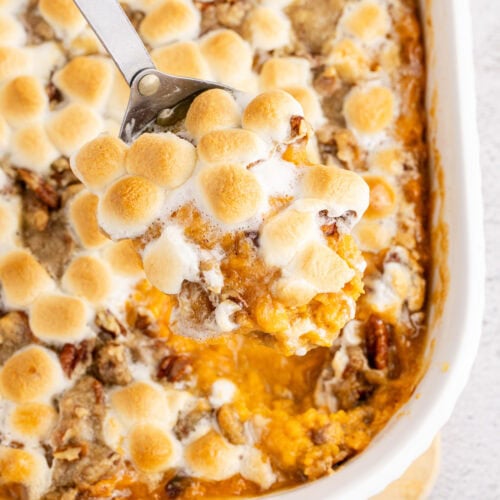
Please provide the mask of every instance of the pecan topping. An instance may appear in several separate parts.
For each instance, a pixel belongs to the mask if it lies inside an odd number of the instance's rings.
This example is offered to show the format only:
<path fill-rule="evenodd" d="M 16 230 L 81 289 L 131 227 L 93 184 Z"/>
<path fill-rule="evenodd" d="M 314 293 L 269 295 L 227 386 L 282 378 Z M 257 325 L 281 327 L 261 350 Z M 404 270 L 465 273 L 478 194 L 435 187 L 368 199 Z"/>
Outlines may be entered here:
<path fill-rule="evenodd" d="M 71 376 L 78 364 L 87 361 L 89 357 L 89 346 L 87 341 L 83 341 L 82 343 L 77 346 L 68 343 L 64 345 L 62 349 L 59 354 L 59 359 L 63 370 L 68 377 L 72 377 Z"/>
<path fill-rule="evenodd" d="M 121 335 L 126 335 L 127 331 L 123 324 L 117 319 L 115 315 L 108 310 L 99 310 L 96 315 L 95 322 L 96 326 L 106 333 L 110 334 L 114 338 L 115 338 Z"/>
<path fill-rule="evenodd" d="M 382 319 L 372 314 L 369 319 L 367 326 L 366 339 L 366 345 L 369 364 L 374 368 L 382 370 L 386 369 L 388 367 L 389 357 L 389 337 L 390 333 L 388 327 Z"/>
<path fill-rule="evenodd" d="M 49 207 L 54 209 L 59 206 L 59 196 L 53 187 L 39 175 L 27 169 L 19 168 L 17 170 L 19 177 L 25 184 L 28 189 L 32 191 L 40 201 Z"/>
<path fill-rule="evenodd" d="M 186 356 L 176 355 L 171 355 L 163 358 L 160 362 L 158 367 L 157 376 L 158 379 L 165 379 L 169 382 L 176 382 L 187 377 L 192 371 L 191 361 Z"/>
<path fill-rule="evenodd" d="M 244 427 L 235 409 L 231 405 L 225 404 L 217 412 L 217 421 L 224 437 L 233 444 L 239 445 L 245 443 Z"/>
<path fill-rule="evenodd" d="M 182 476 L 174 476 L 171 480 L 166 483 L 164 489 L 168 499 L 175 499 L 179 497 L 189 485 L 190 479 Z"/>

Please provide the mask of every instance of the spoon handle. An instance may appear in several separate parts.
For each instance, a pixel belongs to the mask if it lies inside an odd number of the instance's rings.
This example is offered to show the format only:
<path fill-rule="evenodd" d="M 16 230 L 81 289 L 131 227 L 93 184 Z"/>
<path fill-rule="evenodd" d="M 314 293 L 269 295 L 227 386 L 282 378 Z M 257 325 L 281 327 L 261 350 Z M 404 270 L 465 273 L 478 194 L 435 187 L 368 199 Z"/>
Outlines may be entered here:
<path fill-rule="evenodd" d="M 119 4 L 117 0 L 73 0 L 99 39 L 111 56 L 130 87 L 138 74 L 147 69 L 156 69 L 142 41 Z"/>

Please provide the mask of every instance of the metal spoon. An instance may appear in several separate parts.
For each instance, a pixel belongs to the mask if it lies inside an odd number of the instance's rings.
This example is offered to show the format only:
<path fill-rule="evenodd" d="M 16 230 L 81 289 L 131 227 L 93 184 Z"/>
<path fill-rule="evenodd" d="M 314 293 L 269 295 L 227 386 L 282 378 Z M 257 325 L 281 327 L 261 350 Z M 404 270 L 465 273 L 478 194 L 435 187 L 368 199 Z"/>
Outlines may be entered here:
<path fill-rule="evenodd" d="M 238 91 L 223 85 L 202 80 L 174 76 L 163 73 L 157 70 L 142 41 L 117 0 L 73 0 L 76 4 L 130 86 L 131 91 L 128 105 L 120 128 L 120 138 L 129 143 L 149 125 L 158 119 L 160 124 L 165 126 L 172 125 L 184 117 L 191 101 L 201 92 L 214 88 L 224 89 L 238 94 Z"/>

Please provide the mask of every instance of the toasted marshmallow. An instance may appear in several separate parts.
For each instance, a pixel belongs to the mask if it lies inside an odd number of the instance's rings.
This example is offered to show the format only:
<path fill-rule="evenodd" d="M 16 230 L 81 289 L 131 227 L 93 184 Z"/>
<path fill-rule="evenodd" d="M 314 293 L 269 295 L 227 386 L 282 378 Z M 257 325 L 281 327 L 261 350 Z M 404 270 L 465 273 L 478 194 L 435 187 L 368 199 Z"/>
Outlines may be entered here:
<path fill-rule="evenodd" d="M 250 11 L 243 25 L 243 32 L 254 48 L 268 51 L 283 47 L 289 44 L 290 40 L 291 25 L 287 16 L 280 11 L 276 9 L 268 7 L 256 7 Z"/>
<path fill-rule="evenodd" d="M 174 437 L 162 428 L 153 424 L 138 424 L 131 432 L 129 436 L 129 445 L 130 455 L 135 466 L 142 471 L 151 473 L 164 471 L 173 467 L 178 463 L 181 455 L 180 446 Z"/>
<path fill-rule="evenodd" d="M 26 33 L 21 23 L 16 20 L 14 16 L 7 14 L 0 14 L 0 46 L 18 46 L 24 44 L 26 40 Z"/>
<path fill-rule="evenodd" d="M 98 197 L 86 190 L 82 190 L 71 202 L 69 208 L 69 221 L 79 240 L 84 247 L 89 248 L 95 248 L 101 246 L 109 241 L 99 228 L 97 218 Z"/>
<path fill-rule="evenodd" d="M 112 393 L 111 398 L 111 407 L 117 414 L 123 425 L 128 428 L 140 423 L 160 421 L 167 417 L 169 410 L 166 396 L 162 388 L 149 382 L 138 381 L 117 390 Z"/>
<path fill-rule="evenodd" d="M 278 142 L 284 141 L 291 136 L 291 128 L 290 121 L 293 116 L 303 116 L 303 111 L 299 103 L 291 96 L 287 93 L 281 90 L 276 90 L 263 93 L 254 98 L 247 106 L 243 112 L 242 121 L 243 128 L 250 130 L 258 134 L 265 139 L 271 139 Z"/>
<path fill-rule="evenodd" d="M 130 88 L 120 72 L 115 68 L 112 88 L 107 100 L 106 113 L 113 119 L 120 123 L 124 116 L 128 103 L 130 95 Z"/>
<path fill-rule="evenodd" d="M 199 477 L 203 479 L 220 481 L 228 478 L 238 473 L 240 465 L 240 449 L 237 447 L 228 443 L 222 436 L 214 431 L 209 432 L 186 447 L 185 453 L 185 460 L 191 474 L 195 477 Z"/>
<path fill-rule="evenodd" d="M 42 441 L 47 439 L 56 422 L 57 413 L 52 405 L 40 403 L 26 403 L 21 405 L 16 406 L 10 416 L 9 423 L 15 434 L 21 438 L 35 438 Z"/>
<path fill-rule="evenodd" d="M 222 165 L 203 169 L 198 176 L 198 185 L 204 201 L 210 213 L 220 221 L 227 224 L 235 224 L 243 222 L 256 215 L 263 202 L 264 196 L 262 188 L 254 174 L 242 167 L 231 165 Z"/>
<path fill-rule="evenodd" d="M 85 20 L 72 0 L 40 0 L 38 5 L 41 14 L 46 21 L 54 27 L 60 37 L 68 37 L 72 38 L 82 31 L 85 27 L 86 23 Z"/>
<path fill-rule="evenodd" d="M 10 129 L 5 119 L 0 114 L 0 153 L 1 153 L 5 152 L 9 145 L 11 133 Z"/>
<path fill-rule="evenodd" d="M 314 127 L 318 127 L 325 121 L 320 102 L 317 93 L 309 87 L 299 86 L 294 86 L 292 87 L 284 87 L 283 89 L 299 102 L 303 110 L 305 119 Z"/>
<path fill-rule="evenodd" d="M 124 163 L 127 150 L 126 144 L 118 138 L 107 135 L 103 135 L 84 145 L 71 160 L 71 167 L 76 176 L 91 190 L 98 190 L 102 189 L 125 173 Z"/>
<path fill-rule="evenodd" d="M 0 47 L 0 82 L 6 81 L 19 76 L 30 73 L 33 65 L 33 61 L 30 53 L 24 48 L 9 47 Z"/>
<path fill-rule="evenodd" d="M 200 160 L 207 165 L 214 165 L 229 164 L 246 166 L 258 160 L 265 158 L 268 153 L 268 148 L 265 142 L 255 133 L 241 129 L 229 129 L 210 132 L 204 135 L 199 142 L 197 152 Z"/>
<path fill-rule="evenodd" d="M 170 226 L 165 230 L 160 238 L 150 243 L 146 248 L 143 255 L 144 270 L 147 277 L 153 285 L 165 293 L 170 294 L 176 294 L 180 292 L 182 283 L 185 279 L 190 280 L 194 280 L 198 274 L 199 260 L 193 246 L 186 241 L 181 230 L 174 226 Z"/>
<path fill-rule="evenodd" d="M 30 52 L 30 56 L 33 62 L 32 74 L 43 81 L 44 83 L 49 81 L 49 79 L 55 68 L 64 64 L 66 59 L 58 43 L 52 41 L 50 42 L 46 42 L 39 45 L 35 45 L 27 48 Z"/>
<path fill-rule="evenodd" d="M 115 273 L 119 274 L 126 277 L 133 278 L 139 277 L 143 275 L 143 266 L 141 258 L 131 240 L 123 240 L 118 242 L 110 244 L 104 251 L 104 256 Z"/>
<path fill-rule="evenodd" d="M 111 292 L 112 284 L 112 277 L 109 267 L 100 258 L 89 256 L 80 256 L 73 260 L 64 273 L 62 280 L 63 285 L 68 292 L 85 299 L 94 304 L 98 304 L 103 302 Z"/>
<path fill-rule="evenodd" d="M 362 49 L 357 45 L 355 41 L 348 39 L 343 39 L 332 46 L 329 57 L 339 76 L 348 83 L 354 83 L 364 77 L 369 69 L 368 61 Z"/>
<path fill-rule="evenodd" d="M 208 80 L 212 78 L 209 67 L 203 56 L 199 47 L 195 42 L 189 41 L 187 42 L 180 42 L 153 50 L 151 55 L 158 69 L 163 72 L 176 76 L 188 77 Z"/>
<path fill-rule="evenodd" d="M 16 250 L 0 256 L 0 283 L 2 286 L 3 299 L 8 307 L 16 308 L 28 306 L 37 296 L 53 287 L 53 282 L 45 270 L 31 254 L 25 250 Z"/>
<path fill-rule="evenodd" d="M 146 178 L 137 176 L 127 176 L 121 178 L 110 186 L 106 191 L 98 206 L 98 219 L 101 227 L 115 239 L 131 238 L 143 233 L 152 222 L 159 216 L 164 199 L 164 195 L 161 189 Z"/>
<path fill-rule="evenodd" d="M 395 190 L 387 180 L 380 176 L 374 176 L 368 175 L 363 177 L 363 178 L 370 188 L 370 203 L 365 215 L 366 217 L 373 218 L 384 218 L 394 213 L 396 209 L 397 197 Z"/>
<path fill-rule="evenodd" d="M 0 110 L 7 121 L 14 126 L 19 126 L 41 117 L 47 106 L 47 97 L 44 88 L 39 80 L 30 76 L 20 76 L 10 81 L 0 90 Z"/>
<path fill-rule="evenodd" d="M 69 51 L 72 57 L 98 54 L 105 52 L 104 48 L 98 38 L 88 25 L 84 30 L 77 35 L 74 39 L 72 39 L 69 45 Z"/>
<path fill-rule="evenodd" d="M 47 125 L 47 131 L 50 138 L 59 151 L 66 156 L 70 156 L 77 150 L 96 136 L 101 132 L 103 125 L 101 117 L 94 111 L 90 108 L 78 103 L 73 103 L 54 114 L 49 121 Z"/>
<path fill-rule="evenodd" d="M 241 465 L 241 475 L 246 479 L 256 483 L 264 490 L 268 489 L 275 482 L 277 478 L 273 471 L 270 462 L 264 458 L 262 452 L 255 448 L 250 448 L 244 453 Z"/>
<path fill-rule="evenodd" d="M 263 258 L 267 265 L 274 266 L 284 266 L 288 264 L 303 244 L 319 237 L 319 232 L 314 215 L 310 212 L 303 212 L 291 209 L 279 212 L 278 214 L 265 222 L 261 230 L 260 239 L 260 248 Z"/>
<path fill-rule="evenodd" d="M 317 293 L 317 289 L 312 285 L 303 279 L 285 278 L 281 278 L 275 282 L 272 290 L 273 296 L 288 307 L 299 307 L 305 305 L 311 301 Z"/>
<path fill-rule="evenodd" d="M 359 247 L 363 251 L 376 253 L 390 246 L 397 231 L 397 226 L 396 221 L 389 218 L 378 220 L 363 218 L 355 227 L 352 234 L 355 237 Z"/>
<path fill-rule="evenodd" d="M 212 89 L 202 93 L 194 99 L 187 113 L 185 123 L 187 131 L 198 141 L 204 134 L 212 131 L 237 127 L 240 123 L 240 111 L 236 102 L 229 92 L 219 89 Z"/>
<path fill-rule="evenodd" d="M 366 210 L 369 202 L 369 188 L 365 181 L 358 175 L 351 171 L 334 166 L 316 165 L 307 169 L 302 181 L 303 187 L 303 193 L 306 198 L 314 198 L 326 202 L 327 208 L 333 212 L 331 216 L 339 216 L 349 210 L 355 211 L 355 220 L 359 220 Z"/>
<path fill-rule="evenodd" d="M 84 302 L 76 297 L 72 297 L 59 294 L 43 294 L 36 299 L 30 308 L 29 321 L 30 327 L 35 336 L 46 342 L 62 343 L 79 341 L 84 337 L 87 332 L 86 326 L 87 322 L 87 311 Z"/>
<path fill-rule="evenodd" d="M 372 135 L 384 131 L 392 122 L 395 116 L 396 108 L 395 98 L 393 93 L 389 88 L 378 85 L 370 85 L 372 86 L 358 87 L 353 88 L 346 97 L 344 102 L 343 111 L 348 125 L 355 133 Z"/>
<path fill-rule="evenodd" d="M 128 173 L 145 177 L 157 185 L 171 189 L 177 188 L 186 182 L 193 172 L 196 161 L 196 149 L 191 143 L 170 132 L 165 133 L 144 133 L 132 144 L 125 157 L 125 165 Z"/>
<path fill-rule="evenodd" d="M 193 6 L 189 0 L 164 0 L 162 3 L 148 13 L 140 25 L 139 31 L 146 42 L 155 47 L 160 45 L 178 41 L 188 40 L 196 38 L 199 32 L 200 19 L 200 15 L 197 9 Z"/>
<path fill-rule="evenodd" d="M 11 160 L 12 164 L 34 170 L 40 172 L 44 172 L 48 171 L 50 164 L 60 156 L 59 152 L 55 148 L 52 144 L 44 127 L 39 123 L 35 123 L 19 129 L 13 133 L 11 145 Z"/>
<path fill-rule="evenodd" d="M 73 59 L 64 67 L 54 74 L 53 81 L 62 92 L 71 99 L 81 102 L 89 106 L 100 108 L 104 103 L 111 90 L 114 76 L 110 61 L 102 57 L 81 56 Z"/>
<path fill-rule="evenodd" d="M 46 400 L 60 390 L 64 384 L 65 378 L 58 360 L 54 353 L 43 347 L 31 345 L 17 352 L 6 361 L 0 373 L 0 391 L 5 398 L 16 403 L 25 403 Z"/>
<path fill-rule="evenodd" d="M 20 484 L 26 487 L 28 491 L 29 498 L 40 498 L 48 487 L 50 483 L 50 472 L 45 458 L 43 454 L 38 452 L 19 449 L 15 449 L 4 446 L 0 446 L 0 485 Z"/>
<path fill-rule="evenodd" d="M 212 31 L 203 37 L 200 41 L 200 48 L 208 63 L 213 74 L 217 80 L 231 85 L 249 76 L 252 68 L 253 52 L 249 44 L 240 37 L 237 33 L 232 30 L 226 29 Z"/>
<path fill-rule="evenodd" d="M 310 63 L 306 59 L 298 57 L 274 57 L 266 61 L 263 65 L 260 74 L 260 86 L 263 91 L 272 90 L 286 87 L 299 86 L 305 86 L 309 84 L 311 79 L 310 68 Z"/>
<path fill-rule="evenodd" d="M 386 36 L 390 28 L 390 20 L 388 12 L 381 4 L 380 0 L 362 0 L 362 1 L 352 4 L 343 17 L 341 23 L 348 33 L 366 42 L 369 42 Z"/>
<path fill-rule="evenodd" d="M 291 275 L 306 281 L 316 288 L 319 293 L 335 293 L 340 291 L 346 283 L 354 277 L 355 273 L 340 256 L 326 245 L 318 242 L 313 242 L 300 251 L 287 268 Z"/>

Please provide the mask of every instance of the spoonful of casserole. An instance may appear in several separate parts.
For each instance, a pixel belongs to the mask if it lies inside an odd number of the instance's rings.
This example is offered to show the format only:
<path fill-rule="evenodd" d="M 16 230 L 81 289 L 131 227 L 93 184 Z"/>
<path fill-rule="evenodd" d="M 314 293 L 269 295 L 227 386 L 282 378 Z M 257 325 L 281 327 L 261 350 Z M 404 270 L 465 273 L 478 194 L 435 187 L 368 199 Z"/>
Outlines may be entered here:
<path fill-rule="evenodd" d="M 360 176 L 339 166 L 320 165 L 312 130 L 298 101 L 285 91 L 273 90 L 253 96 L 202 80 L 168 76 L 156 70 L 140 40 L 115 0 L 97 2 L 75 0 L 130 84 L 132 93 L 119 138 L 105 135 L 92 140 L 71 158 L 72 171 L 98 199 L 97 219 L 102 230 L 115 240 L 131 239 L 140 252 L 146 276 L 152 285 L 175 299 L 166 319 L 174 333 L 201 339 L 237 332 L 256 336 L 287 354 L 304 354 L 313 347 L 331 345 L 344 325 L 354 317 L 356 302 L 363 290 L 364 261 L 350 233 L 368 206 L 369 188 Z M 107 19 L 114 19 L 112 34 Z"/>

